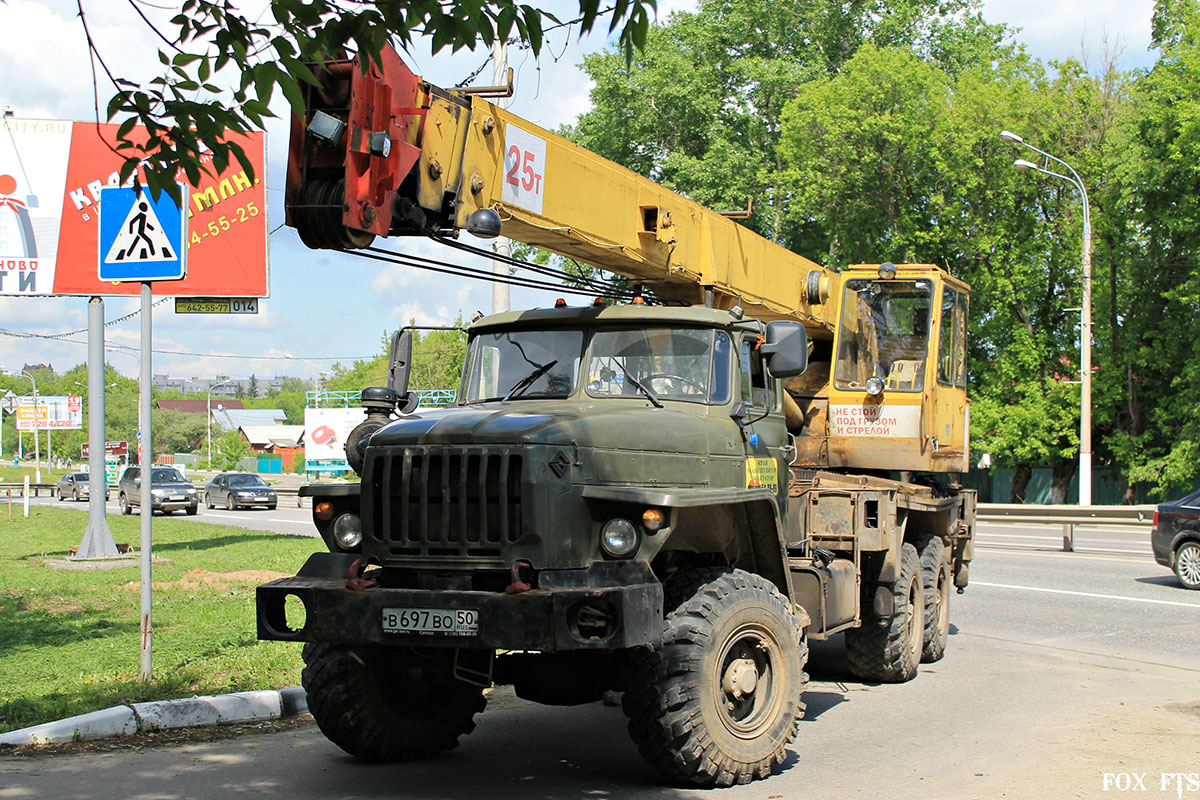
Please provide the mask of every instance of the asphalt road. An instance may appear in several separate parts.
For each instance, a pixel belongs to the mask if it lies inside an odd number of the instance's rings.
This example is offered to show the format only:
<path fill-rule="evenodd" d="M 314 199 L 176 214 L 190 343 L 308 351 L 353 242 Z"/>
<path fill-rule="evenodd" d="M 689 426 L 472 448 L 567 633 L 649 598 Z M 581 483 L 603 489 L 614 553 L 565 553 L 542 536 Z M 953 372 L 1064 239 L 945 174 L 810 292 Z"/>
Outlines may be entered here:
<path fill-rule="evenodd" d="M 1078 534 L 1077 553 L 1061 554 L 1058 530 L 1032 526 L 981 525 L 970 589 L 952 598 L 952 638 L 944 661 L 923 667 L 916 680 L 904 685 L 865 685 L 848 675 L 841 637 L 813 646 L 807 713 L 787 764 L 768 780 L 716 792 L 662 788 L 629 742 L 620 708 L 596 704 L 573 708 L 547 708 L 520 701 L 506 689 L 494 691 L 476 729 L 455 751 L 428 762 L 388 767 L 351 761 L 312 726 L 229 741 L 52 757 L 0 757 L 0 798 L 125 796 L 143 798 L 443 798 L 641 798 L 645 797 L 798 798 L 1084 798 L 1120 796 L 1117 786 L 1146 785 L 1141 797 L 1199 798 L 1200 752 L 1200 593 L 1186 591 L 1150 557 L 1146 529 Z M 238 512 L 244 527 L 270 527 L 275 512 Z M 193 519 L 231 521 L 227 512 L 210 512 Z"/>
<path fill-rule="evenodd" d="M 306 499 L 302 508 L 297 508 L 297 497 L 288 495 L 280 496 L 276 510 L 268 510 L 259 508 L 228 511 L 223 508 L 209 510 L 203 506 L 202 491 L 200 505 L 196 516 L 188 516 L 183 512 L 177 511 L 172 514 L 171 518 L 197 522 L 229 525 L 284 534 L 316 537 L 317 533 L 313 527 L 310 508 Z M 86 513 L 89 507 L 87 502 L 61 501 L 49 496 L 30 497 L 30 504 L 51 507 L 58 507 L 76 510 Z M 115 492 L 106 504 L 107 514 L 120 515 Z M 21 513 L 14 500 L 14 514 Z M 140 512 L 135 508 L 132 514 L 136 515 Z M 162 519 L 161 515 L 156 515 L 154 519 Z"/>

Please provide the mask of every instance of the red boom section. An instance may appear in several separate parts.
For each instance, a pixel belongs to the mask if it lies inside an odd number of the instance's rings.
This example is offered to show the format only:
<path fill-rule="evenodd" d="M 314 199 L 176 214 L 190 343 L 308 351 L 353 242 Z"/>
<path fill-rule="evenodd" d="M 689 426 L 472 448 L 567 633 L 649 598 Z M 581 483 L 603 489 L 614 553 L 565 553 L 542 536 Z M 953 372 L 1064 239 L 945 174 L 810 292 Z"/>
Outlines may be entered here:
<path fill-rule="evenodd" d="M 425 114 L 420 102 L 421 82 L 390 47 L 384 47 L 377 65 L 362 57 L 327 62 L 324 69 L 313 68 L 322 85 L 306 88 L 306 118 L 293 115 L 286 186 L 287 224 L 297 228 L 308 246 L 322 248 L 362 247 L 369 243 L 373 235 L 387 236 L 391 226 L 396 190 L 420 158 L 420 148 L 412 143 Z"/>

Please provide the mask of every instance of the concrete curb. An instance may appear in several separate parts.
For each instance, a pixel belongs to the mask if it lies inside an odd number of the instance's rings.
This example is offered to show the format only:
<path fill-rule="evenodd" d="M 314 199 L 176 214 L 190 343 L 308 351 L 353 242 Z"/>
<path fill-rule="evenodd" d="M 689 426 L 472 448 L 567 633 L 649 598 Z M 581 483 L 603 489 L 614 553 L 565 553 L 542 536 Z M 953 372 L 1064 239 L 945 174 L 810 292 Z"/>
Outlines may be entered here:
<path fill-rule="evenodd" d="M 128 735 L 141 731 L 242 723 L 298 715 L 308 711 L 305 690 L 299 686 L 278 690 L 264 690 L 164 701 L 156 701 L 118 706 L 1 734 L 0 745 L 23 745 L 78 741 Z"/>

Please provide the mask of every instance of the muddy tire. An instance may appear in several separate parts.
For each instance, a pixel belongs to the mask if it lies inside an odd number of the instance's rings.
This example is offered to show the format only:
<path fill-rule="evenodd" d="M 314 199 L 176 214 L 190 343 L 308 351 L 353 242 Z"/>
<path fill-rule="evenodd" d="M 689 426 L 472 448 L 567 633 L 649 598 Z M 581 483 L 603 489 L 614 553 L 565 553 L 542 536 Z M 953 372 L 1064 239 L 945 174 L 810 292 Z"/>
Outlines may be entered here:
<path fill-rule="evenodd" d="M 625 674 L 624 710 L 629 719 L 629 730 L 643 757 L 668 779 L 686 785 L 727 786 L 769 776 L 773 767 L 785 759 L 787 745 L 795 739 L 803 705 L 801 698 L 806 682 L 807 643 L 800 620 L 775 586 L 761 577 L 737 570 L 722 570 L 665 618 L 662 645 L 631 650 Z"/>
<path fill-rule="evenodd" d="M 352 646 L 309 643 L 303 651 L 302 683 L 307 693 L 309 709 L 323 734 L 347 753 L 366 761 L 404 761 L 420 759 L 457 747 L 459 736 L 470 733 L 475 727 L 473 717 L 487 705 L 481 687 L 454 679 L 452 672 L 454 650 L 419 651 L 415 648 Z"/>
<path fill-rule="evenodd" d="M 949 632 L 949 605 L 953 581 L 944 543 L 939 537 L 928 535 L 914 542 L 920 556 L 924 595 L 924 632 L 921 659 L 922 663 L 934 663 L 945 655 Z"/>
<path fill-rule="evenodd" d="M 693 597 L 706 584 L 732 571 L 729 567 L 693 567 L 681 569 L 664 582 L 664 616 L 671 613 Z"/>
<path fill-rule="evenodd" d="M 864 680 L 891 683 L 905 682 L 915 677 L 923 650 L 924 636 L 924 597 L 920 558 L 916 549 L 911 543 L 903 543 L 901 553 L 901 569 L 899 579 L 890 585 L 895 613 L 888 619 L 882 621 L 864 613 L 861 627 L 847 630 L 845 635 L 848 658 L 851 670 L 856 676 Z"/>

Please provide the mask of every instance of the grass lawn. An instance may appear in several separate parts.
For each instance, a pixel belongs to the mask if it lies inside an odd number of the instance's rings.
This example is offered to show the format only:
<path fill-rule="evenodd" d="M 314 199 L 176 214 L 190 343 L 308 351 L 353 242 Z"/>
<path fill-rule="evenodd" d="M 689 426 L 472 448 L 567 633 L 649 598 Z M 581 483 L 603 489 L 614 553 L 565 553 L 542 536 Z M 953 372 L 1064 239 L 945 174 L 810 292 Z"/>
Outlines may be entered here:
<path fill-rule="evenodd" d="M 33 507 L 29 517 L 0 515 L 0 732 L 129 702 L 298 685 L 301 664 L 298 644 L 256 641 L 254 586 L 297 570 L 310 553 L 324 549 L 320 540 L 158 517 L 154 518 L 153 615 L 154 680 L 139 683 L 139 566 L 90 571 L 51 569 L 44 560 L 64 557 L 68 547 L 81 543 L 88 515 L 65 509 Z M 139 517 L 108 516 L 108 524 L 116 541 L 137 544 L 140 538 Z"/>

